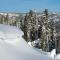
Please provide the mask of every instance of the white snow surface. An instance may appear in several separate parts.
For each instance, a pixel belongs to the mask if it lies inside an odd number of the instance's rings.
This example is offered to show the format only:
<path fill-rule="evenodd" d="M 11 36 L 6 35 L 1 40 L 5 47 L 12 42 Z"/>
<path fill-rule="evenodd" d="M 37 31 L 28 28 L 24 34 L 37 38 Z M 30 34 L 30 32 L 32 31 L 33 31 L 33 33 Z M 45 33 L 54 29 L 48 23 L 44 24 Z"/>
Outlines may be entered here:
<path fill-rule="evenodd" d="M 60 60 L 60 54 L 57 54 L 55 57 L 55 59 Z"/>
<path fill-rule="evenodd" d="M 0 25 L 0 60 L 55 60 L 46 55 L 42 54 L 39 52 L 35 50 L 27 44 L 27 42 L 22 38 L 23 32 L 19 29 L 15 27 L 5 25 L 1 24 Z"/>
<path fill-rule="evenodd" d="M 49 56 L 52 58 L 55 58 L 56 54 L 56 49 L 54 49 L 50 52 Z"/>

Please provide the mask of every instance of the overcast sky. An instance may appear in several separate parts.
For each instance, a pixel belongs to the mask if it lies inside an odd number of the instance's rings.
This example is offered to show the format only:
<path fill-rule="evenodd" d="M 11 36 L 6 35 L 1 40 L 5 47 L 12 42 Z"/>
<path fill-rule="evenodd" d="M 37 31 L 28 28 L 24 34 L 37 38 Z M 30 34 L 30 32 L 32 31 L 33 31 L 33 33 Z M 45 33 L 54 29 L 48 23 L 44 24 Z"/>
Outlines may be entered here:
<path fill-rule="evenodd" d="M 60 0 L 0 0 L 0 11 L 3 12 L 27 12 L 32 9 L 32 10 L 35 9 L 38 11 L 43 11 L 44 9 L 48 9 L 50 11 L 56 11 L 60 12 Z"/>

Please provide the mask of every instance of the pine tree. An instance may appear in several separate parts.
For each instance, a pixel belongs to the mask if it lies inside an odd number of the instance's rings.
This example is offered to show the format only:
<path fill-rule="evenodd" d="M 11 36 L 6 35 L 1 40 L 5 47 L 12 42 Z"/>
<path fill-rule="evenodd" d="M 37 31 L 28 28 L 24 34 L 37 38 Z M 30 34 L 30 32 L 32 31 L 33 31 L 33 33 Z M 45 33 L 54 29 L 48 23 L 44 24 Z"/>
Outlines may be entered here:
<path fill-rule="evenodd" d="M 5 18 L 5 24 L 8 24 L 8 18 L 9 20 L 8 12 Z"/>
<path fill-rule="evenodd" d="M 27 39 L 27 13 L 24 20 L 24 37 L 26 41 Z"/>
<path fill-rule="evenodd" d="M 48 10 L 46 8 L 44 12 L 45 16 L 43 16 L 42 21 L 43 26 L 42 24 L 42 28 L 41 41 L 41 46 L 42 50 L 47 51 L 48 51 L 48 42 L 47 44 L 48 38 L 47 40 L 48 36 Z"/>
<path fill-rule="evenodd" d="M 1 25 L 3 22 L 3 18 L 4 18 L 1 14 L 0 21 Z"/>
<path fill-rule="evenodd" d="M 30 11 L 27 15 L 26 13 L 24 24 L 24 30 L 25 28 L 24 33 L 24 34 L 27 38 L 26 39 L 30 41 L 32 41 L 36 39 L 35 37 L 37 37 L 36 33 L 37 35 L 36 30 L 37 30 L 36 27 L 36 18 L 34 13 L 31 9 Z"/>
<path fill-rule="evenodd" d="M 56 32 L 55 29 L 55 25 L 53 20 L 54 19 L 50 20 L 50 24 L 51 34 L 51 40 L 49 40 L 49 51 L 50 51 L 55 48 L 55 43 L 56 35 L 55 37 Z"/>

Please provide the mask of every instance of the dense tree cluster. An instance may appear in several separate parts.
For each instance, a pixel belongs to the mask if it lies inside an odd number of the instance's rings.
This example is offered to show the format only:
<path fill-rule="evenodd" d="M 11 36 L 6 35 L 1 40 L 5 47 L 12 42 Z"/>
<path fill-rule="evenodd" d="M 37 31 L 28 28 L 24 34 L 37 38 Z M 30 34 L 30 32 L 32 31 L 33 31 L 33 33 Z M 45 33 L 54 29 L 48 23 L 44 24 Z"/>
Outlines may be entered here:
<path fill-rule="evenodd" d="M 34 41 L 38 41 L 39 38 L 39 42 L 35 44 L 35 46 L 38 45 L 37 47 L 39 47 L 43 50 L 46 51 L 50 51 L 55 48 L 55 38 L 57 37 L 54 36 L 56 32 L 55 30 L 54 21 L 52 20 L 48 21 L 48 11 L 49 10 L 45 9 L 43 16 L 39 17 L 37 17 L 37 14 L 31 10 L 27 15 L 26 13 L 24 25 L 25 26 L 24 29 L 24 33 L 25 39 L 28 41 L 32 41 L 30 42 Z M 38 22 L 40 21 L 40 23 Z M 40 17 L 40 20 L 39 19 Z"/>

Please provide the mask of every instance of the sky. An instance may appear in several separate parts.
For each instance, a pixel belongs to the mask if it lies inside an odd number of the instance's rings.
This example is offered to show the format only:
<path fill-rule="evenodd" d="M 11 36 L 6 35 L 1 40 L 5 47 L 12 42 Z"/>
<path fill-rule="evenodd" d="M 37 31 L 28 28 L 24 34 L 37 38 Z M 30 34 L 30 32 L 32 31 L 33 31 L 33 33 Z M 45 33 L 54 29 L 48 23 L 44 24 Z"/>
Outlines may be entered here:
<path fill-rule="evenodd" d="M 55 11 L 60 12 L 60 0 L 0 0 L 0 12 L 29 12 L 27 11 L 31 10 L 44 11 L 44 9 L 48 9 L 49 11 L 53 11 L 57 12 Z"/>

